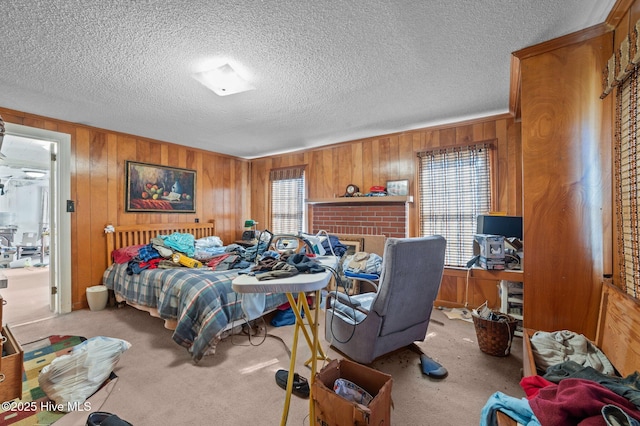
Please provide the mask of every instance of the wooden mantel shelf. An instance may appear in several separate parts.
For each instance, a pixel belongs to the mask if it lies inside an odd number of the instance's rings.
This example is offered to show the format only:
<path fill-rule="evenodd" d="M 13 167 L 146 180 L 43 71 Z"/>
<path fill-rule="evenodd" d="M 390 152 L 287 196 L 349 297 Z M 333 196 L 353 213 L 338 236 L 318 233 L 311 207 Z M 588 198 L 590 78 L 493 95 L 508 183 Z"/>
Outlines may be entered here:
<path fill-rule="evenodd" d="M 307 199 L 306 204 L 340 204 L 363 203 L 413 203 L 413 196 L 374 196 L 372 197 L 338 197 L 334 198 L 312 199 Z"/>

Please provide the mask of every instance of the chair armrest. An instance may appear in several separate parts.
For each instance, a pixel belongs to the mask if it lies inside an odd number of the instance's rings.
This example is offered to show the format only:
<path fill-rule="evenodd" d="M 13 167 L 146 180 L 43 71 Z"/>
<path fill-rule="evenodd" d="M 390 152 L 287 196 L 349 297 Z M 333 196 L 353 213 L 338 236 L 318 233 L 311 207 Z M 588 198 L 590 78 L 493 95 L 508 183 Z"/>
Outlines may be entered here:
<path fill-rule="evenodd" d="M 373 287 L 373 291 L 369 291 L 366 293 L 370 292 L 377 293 L 378 289 L 378 285 L 377 280 L 373 280 L 365 278 L 354 278 L 352 279 L 367 283 L 372 287 Z"/>
<path fill-rule="evenodd" d="M 331 306 L 330 305 L 330 298 L 333 298 L 332 297 L 336 299 L 341 303 L 348 306 L 353 307 L 358 307 L 361 305 L 358 301 L 351 298 L 347 295 L 344 293 L 336 291 L 331 291 L 333 292 L 329 292 L 327 302 L 327 307 Z"/>
<path fill-rule="evenodd" d="M 344 318 L 356 323 L 364 319 L 369 312 L 366 308 L 364 308 L 358 300 L 351 298 L 346 294 L 337 291 L 333 291 L 328 294 L 326 301 L 326 310 L 335 313 L 339 313 Z M 333 301 L 333 303 L 331 299 L 337 299 Z"/>

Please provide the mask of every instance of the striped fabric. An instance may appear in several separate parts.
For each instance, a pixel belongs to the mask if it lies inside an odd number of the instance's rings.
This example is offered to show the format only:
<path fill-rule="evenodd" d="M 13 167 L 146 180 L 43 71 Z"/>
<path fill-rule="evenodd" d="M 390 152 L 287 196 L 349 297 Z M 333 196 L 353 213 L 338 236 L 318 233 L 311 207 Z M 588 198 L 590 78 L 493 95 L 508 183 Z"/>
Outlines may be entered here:
<path fill-rule="evenodd" d="M 126 264 L 113 264 L 103 273 L 103 284 L 130 303 L 157 309 L 160 317 L 166 320 L 177 320 L 177 325 L 172 337 L 175 342 L 189 349 L 194 361 L 198 362 L 210 347 L 215 347 L 221 333 L 235 321 L 243 319 L 242 299 L 240 294 L 234 292 L 231 286 L 232 280 L 238 276 L 238 271 L 214 271 L 207 269 L 180 268 L 143 270 L 140 274 L 128 275 L 126 271 Z M 287 301 L 286 295 L 271 293 L 266 295 L 265 312 L 272 310 Z"/>

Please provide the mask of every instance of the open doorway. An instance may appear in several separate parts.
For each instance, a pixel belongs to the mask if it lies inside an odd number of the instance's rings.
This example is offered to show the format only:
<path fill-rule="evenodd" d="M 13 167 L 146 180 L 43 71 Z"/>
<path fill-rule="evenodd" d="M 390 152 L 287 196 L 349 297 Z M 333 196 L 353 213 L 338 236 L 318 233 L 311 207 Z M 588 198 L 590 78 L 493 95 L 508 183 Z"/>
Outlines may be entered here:
<path fill-rule="evenodd" d="M 7 287 L 0 291 L 5 302 L 3 309 L 3 322 L 15 326 L 41 320 L 70 310 L 70 262 L 61 260 L 63 254 L 70 252 L 70 221 L 68 215 L 61 212 L 62 197 L 69 194 L 69 175 L 70 135 L 22 126 L 7 124 L 7 131 L 0 148 L 0 274 L 6 277 Z M 63 156 L 66 160 L 61 162 Z"/>

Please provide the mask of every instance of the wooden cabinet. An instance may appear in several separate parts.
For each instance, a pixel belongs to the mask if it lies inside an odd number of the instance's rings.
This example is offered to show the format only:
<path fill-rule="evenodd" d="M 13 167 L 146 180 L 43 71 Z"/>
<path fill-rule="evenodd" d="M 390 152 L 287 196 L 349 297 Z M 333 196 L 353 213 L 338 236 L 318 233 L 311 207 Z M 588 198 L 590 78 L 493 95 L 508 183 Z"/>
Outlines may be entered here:
<path fill-rule="evenodd" d="M 0 346 L 2 355 L 0 358 L 0 402 L 11 400 L 22 396 L 22 377 L 24 353 L 20 345 L 13 335 L 8 326 L 3 326 L 1 330 L 1 335 Z M 0 324 L 3 324 L 2 316 L 2 312 L 5 301 L 0 294 Z"/>
<path fill-rule="evenodd" d="M 596 332 L 601 286 L 610 254 L 605 251 L 611 237 L 611 110 L 607 108 L 609 100 L 600 100 L 601 87 L 601 71 L 612 52 L 612 34 L 605 34 L 586 40 L 580 40 L 557 48 L 559 42 L 549 45 L 548 51 L 526 49 L 514 55 L 520 57 L 521 89 L 521 109 L 524 241 L 526 252 L 524 259 L 524 327 L 537 330 L 552 331 L 567 329 L 594 339 Z"/>

